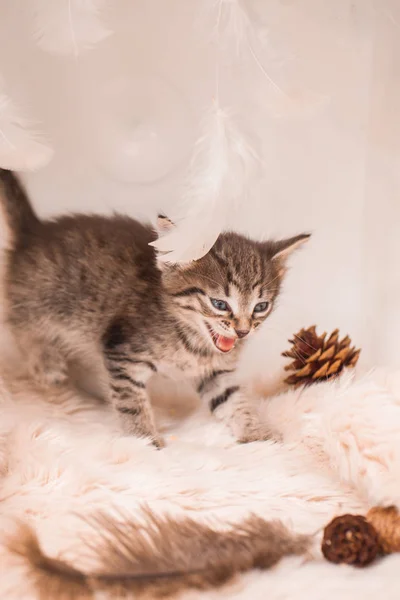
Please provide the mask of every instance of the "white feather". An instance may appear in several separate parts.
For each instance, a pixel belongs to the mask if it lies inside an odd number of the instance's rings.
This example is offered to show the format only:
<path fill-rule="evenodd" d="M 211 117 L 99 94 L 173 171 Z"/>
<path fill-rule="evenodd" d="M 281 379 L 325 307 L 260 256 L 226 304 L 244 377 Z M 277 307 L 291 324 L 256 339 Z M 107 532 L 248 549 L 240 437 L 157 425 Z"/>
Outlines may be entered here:
<path fill-rule="evenodd" d="M 19 111 L 8 96 L 0 89 L 0 167 L 12 170 L 35 170 L 44 166 L 49 162 L 53 154 L 53 150 L 43 140 L 39 133 L 30 127 L 31 124 Z"/>
<path fill-rule="evenodd" d="M 201 258 L 210 250 L 219 235 L 225 228 L 239 198 L 243 196 L 248 179 L 257 161 L 257 154 L 245 136 L 240 132 L 228 111 L 221 108 L 216 102 L 204 121 L 204 132 L 197 142 L 185 192 L 179 210 L 171 219 L 177 224 L 171 231 L 153 243 L 159 252 L 168 254 L 160 254 L 160 260 L 166 262 L 187 262 Z"/>
<path fill-rule="evenodd" d="M 81 52 L 92 47 L 109 36 L 112 32 L 103 25 L 100 14 L 105 0 L 31 0 L 34 13 L 34 36 L 37 43 L 42 49 L 55 54 L 78 56 Z"/>
<path fill-rule="evenodd" d="M 286 85 L 282 87 L 269 72 L 270 67 L 269 62 L 264 55 L 263 48 L 268 38 L 268 33 L 258 20 L 250 18 L 250 14 L 245 0 L 212 0 L 212 15 L 215 23 L 214 30 L 214 35 L 218 48 L 223 48 L 231 54 L 234 47 L 238 55 L 249 55 L 266 81 L 268 87 L 263 101 L 271 114 L 278 117 L 293 117 L 313 113 L 324 106 L 328 100 L 326 96 L 307 90 L 285 90 Z M 220 75 L 220 70 L 217 63 L 218 80 Z M 283 79 L 281 74 L 277 79 Z M 263 66 L 266 61 L 268 66 Z"/>
<path fill-rule="evenodd" d="M 215 28 L 218 45 L 221 47 L 225 45 L 229 48 L 234 44 L 238 55 L 244 51 L 249 52 L 252 58 L 273 90 L 278 93 L 280 100 L 286 101 L 290 100 L 285 93 L 273 79 L 263 65 L 253 44 L 253 40 L 260 41 L 262 36 L 249 16 L 244 0 L 214 0 L 217 13 L 216 24 Z"/>
<path fill-rule="evenodd" d="M 252 26 L 249 16 L 242 0 L 215 0 L 215 7 L 217 12 L 216 33 L 219 39 L 219 44 L 224 38 L 228 42 L 232 41 L 235 43 L 237 52 L 239 53 L 241 46 L 247 42 L 250 30 Z"/>

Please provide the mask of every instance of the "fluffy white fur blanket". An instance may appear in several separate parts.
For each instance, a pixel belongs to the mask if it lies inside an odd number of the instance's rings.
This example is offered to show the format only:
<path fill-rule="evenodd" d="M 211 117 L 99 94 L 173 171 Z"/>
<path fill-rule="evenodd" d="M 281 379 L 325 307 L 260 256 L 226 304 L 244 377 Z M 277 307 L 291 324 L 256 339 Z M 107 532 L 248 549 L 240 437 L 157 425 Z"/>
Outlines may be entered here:
<path fill-rule="evenodd" d="M 321 384 L 270 398 L 257 398 L 261 419 L 268 423 L 276 437 L 274 441 L 236 445 L 223 425 L 217 422 L 191 398 L 188 404 L 187 391 L 177 387 L 161 418 L 168 446 L 159 452 L 144 441 L 117 435 L 109 410 L 94 400 L 66 391 L 47 399 L 22 381 L 2 385 L 0 403 L 0 543 L 4 541 L 18 519 L 32 522 L 46 551 L 55 556 L 60 552 L 73 561 L 87 554 L 81 536 L 86 526 L 81 517 L 99 508 L 112 512 L 116 506 L 137 515 L 144 502 L 158 514 L 188 515 L 201 521 L 235 522 L 252 512 L 267 518 L 280 518 L 298 532 L 316 533 L 317 548 L 323 527 L 333 516 L 346 512 L 365 512 L 369 506 L 379 503 L 400 503 L 400 372 L 377 371 L 357 376 L 346 375 L 338 382 Z M 381 593 L 387 600 L 400 598 L 400 555 L 393 555 L 364 570 L 329 564 L 317 553 L 314 561 L 297 558 L 285 559 L 271 571 L 249 573 L 219 591 L 186 593 L 185 598 L 219 598 L 284 600 L 375 599 Z M 24 568 L 3 545 L 0 562 L 0 598 L 36 599 L 32 583 L 25 575 Z M 166 393 L 164 383 L 156 391 L 157 402 L 163 405 Z M 188 410 L 186 415 L 181 410 L 183 401 Z"/>

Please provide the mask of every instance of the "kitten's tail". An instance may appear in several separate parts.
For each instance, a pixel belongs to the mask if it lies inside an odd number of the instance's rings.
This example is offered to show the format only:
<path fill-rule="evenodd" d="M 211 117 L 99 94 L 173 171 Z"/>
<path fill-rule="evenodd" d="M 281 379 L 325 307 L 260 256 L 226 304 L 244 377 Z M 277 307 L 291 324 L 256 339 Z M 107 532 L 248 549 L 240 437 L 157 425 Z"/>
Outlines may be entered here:
<path fill-rule="evenodd" d="M 34 211 L 23 186 L 16 175 L 11 171 L 0 168 L 0 207 L 2 208 L 7 232 L 6 235 L 11 243 L 16 241 L 23 235 L 30 232 L 39 221 L 38 217 Z"/>
<path fill-rule="evenodd" d="M 252 569 L 268 569 L 278 563 L 284 556 L 306 554 L 312 542 L 310 536 L 292 534 L 281 522 L 269 522 L 253 515 L 235 526 L 231 531 L 219 531 L 188 518 L 158 517 L 146 509 L 145 522 L 137 521 L 124 517 L 122 521 L 103 514 L 90 521 L 98 540 L 87 543 L 97 556 L 98 570 L 89 572 L 62 559 L 49 557 L 42 549 L 35 533 L 30 526 L 24 525 L 8 545 L 8 549 L 16 556 L 22 559 L 29 579 L 39 597 L 48 600 L 59 598 L 71 599 L 79 597 L 94 598 L 100 593 L 121 594 L 133 593 L 137 595 L 148 592 L 164 598 L 186 589 L 210 589 L 221 586 L 236 575 Z"/>

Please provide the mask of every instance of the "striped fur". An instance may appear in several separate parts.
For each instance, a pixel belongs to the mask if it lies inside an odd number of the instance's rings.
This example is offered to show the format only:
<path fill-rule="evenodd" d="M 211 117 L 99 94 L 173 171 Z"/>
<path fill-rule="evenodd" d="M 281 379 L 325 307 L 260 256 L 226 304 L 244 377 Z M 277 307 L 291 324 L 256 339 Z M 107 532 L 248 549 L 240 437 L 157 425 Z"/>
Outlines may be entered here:
<path fill-rule="evenodd" d="M 304 235 L 278 242 L 256 242 L 235 233 L 223 233 L 206 257 L 188 265 L 168 264 L 159 268 L 155 251 L 149 244 L 157 238 L 154 230 L 126 216 L 71 215 L 44 222 L 36 216 L 18 179 L 8 171 L 0 170 L 0 198 L 4 218 L 11 234 L 12 246 L 7 256 L 5 289 L 7 318 L 30 365 L 32 374 L 46 385 L 66 381 L 69 362 L 89 358 L 104 366 L 108 383 L 106 397 L 116 412 L 126 433 L 151 438 L 156 447 L 162 447 L 163 441 L 156 430 L 147 392 L 147 382 L 156 373 L 176 366 L 196 382 L 201 393 L 214 409 L 229 399 L 242 394 L 233 372 L 247 336 L 255 330 L 271 312 L 279 293 L 288 253 L 309 237 Z M 221 342 L 232 344 L 231 352 L 221 352 Z M 173 225 L 161 218 L 161 232 Z"/>

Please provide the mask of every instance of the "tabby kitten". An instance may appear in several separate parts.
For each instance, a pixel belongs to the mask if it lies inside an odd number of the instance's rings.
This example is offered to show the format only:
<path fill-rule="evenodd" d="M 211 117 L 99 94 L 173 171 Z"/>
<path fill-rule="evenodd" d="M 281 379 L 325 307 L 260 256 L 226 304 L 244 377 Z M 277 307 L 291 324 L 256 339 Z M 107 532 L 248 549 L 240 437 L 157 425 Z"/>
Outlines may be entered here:
<path fill-rule="evenodd" d="M 223 233 L 208 254 L 201 259 L 186 265 L 168 264 L 159 268 L 155 250 L 148 244 L 158 237 L 152 229 L 127 216 L 70 215 L 47 221 L 38 218 L 16 176 L 10 171 L 0 170 L 0 203 L 10 235 L 10 247 L 7 252 L 5 283 L 6 315 L 21 349 L 29 361 L 32 373 L 48 385 L 66 380 L 69 361 L 93 355 L 106 367 L 108 386 L 107 399 L 118 413 L 124 433 L 150 437 L 156 446 L 161 447 L 163 442 L 156 429 L 146 389 L 149 378 L 156 372 L 165 372 L 176 366 L 195 381 L 199 393 L 205 398 L 213 412 L 230 400 L 232 408 L 229 418 L 239 440 L 248 441 L 260 438 L 258 423 L 248 406 L 234 373 L 240 352 L 247 338 L 270 315 L 279 292 L 288 255 L 310 236 L 305 234 L 281 241 L 256 242 L 235 233 Z M 164 217 L 159 217 L 161 233 L 174 225 Z"/>

